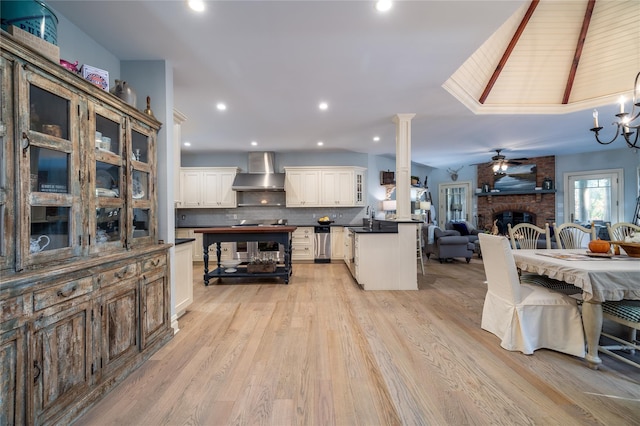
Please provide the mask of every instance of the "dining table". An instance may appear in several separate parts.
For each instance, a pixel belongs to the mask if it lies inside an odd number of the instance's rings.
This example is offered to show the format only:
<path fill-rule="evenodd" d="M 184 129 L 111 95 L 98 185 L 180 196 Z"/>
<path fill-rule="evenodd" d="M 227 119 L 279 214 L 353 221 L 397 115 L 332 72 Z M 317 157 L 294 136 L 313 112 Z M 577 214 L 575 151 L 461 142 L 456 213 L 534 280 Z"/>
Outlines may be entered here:
<path fill-rule="evenodd" d="M 532 249 L 528 250 L 513 250 L 516 266 L 522 271 L 542 275 L 574 285 L 582 290 L 582 318 L 587 346 L 587 353 L 585 357 L 591 368 L 597 369 L 602 362 L 598 355 L 599 341 L 603 323 L 602 303 L 607 301 L 634 300 L 640 300 L 640 258 L 631 257 L 627 255 L 614 255 L 591 253 L 584 249 Z"/>

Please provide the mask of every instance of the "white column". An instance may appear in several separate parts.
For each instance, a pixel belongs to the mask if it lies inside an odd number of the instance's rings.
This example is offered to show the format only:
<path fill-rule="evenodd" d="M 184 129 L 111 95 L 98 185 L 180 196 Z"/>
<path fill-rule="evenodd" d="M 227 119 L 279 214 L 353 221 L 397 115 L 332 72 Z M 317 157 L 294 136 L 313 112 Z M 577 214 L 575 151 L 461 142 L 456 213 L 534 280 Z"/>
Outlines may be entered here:
<path fill-rule="evenodd" d="M 182 200 L 182 195 L 180 191 L 180 179 L 181 157 L 181 143 L 182 145 L 181 128 L 182 124 L 186 121 L 187 117 L 182 113 L 174 108 L 173 113 L 173 142 L 172 140 L 174 155 L 173 161 L 174 163 L 174 205 L 177 206 Z"/>
<path fill-rule="evenodd" d="M 396 204 L 397 220 L 411 220 L 411 215 L 410 205 L 411 206 L 410 182 L 411 170 L 411 121 L 415 114 L 397 114 L 393 117 L 393 121 L 396 125 Z"/>

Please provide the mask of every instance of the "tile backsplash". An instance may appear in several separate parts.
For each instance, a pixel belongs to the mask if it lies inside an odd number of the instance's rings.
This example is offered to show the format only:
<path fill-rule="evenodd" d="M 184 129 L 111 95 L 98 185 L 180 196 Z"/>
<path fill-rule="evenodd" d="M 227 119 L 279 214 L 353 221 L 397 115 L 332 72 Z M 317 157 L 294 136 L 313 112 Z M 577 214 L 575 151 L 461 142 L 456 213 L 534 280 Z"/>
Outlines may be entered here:
<path fill-rule="evenodd" d="M 366 207 L 340 208 L 289 208 L 274 206 L 265 206 L 263 207 L 242 207 L 226 209 L 176 209 L 176 227 L 192 227 L 225 226 L 236 224 L 242 220 L 248 221 L 274 219 L 287 219 L 290 225 L 315 225 L 318 218 L 327 215 L 337 224 L 352 225 L 357 225 L 361 224 L 366 212 Z"/>

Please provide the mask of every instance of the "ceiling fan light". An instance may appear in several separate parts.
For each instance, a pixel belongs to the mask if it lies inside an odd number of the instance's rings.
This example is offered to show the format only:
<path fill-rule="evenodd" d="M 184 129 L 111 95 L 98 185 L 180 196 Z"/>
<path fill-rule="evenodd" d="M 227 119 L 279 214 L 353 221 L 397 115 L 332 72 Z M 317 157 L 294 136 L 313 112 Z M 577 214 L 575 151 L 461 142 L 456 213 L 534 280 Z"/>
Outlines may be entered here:
<path fill-rule="evenodd" d="M 506 171 L 508 167 L 509 166 L 505 163 L 501 164 L 500 168 L 502 171 Z"/>
<path fill-rule="evenodd" d="M 499 164 L 494 164 L 492 168 L 494 172 L 498 172 L 498 171 L 500 168 Z"/>

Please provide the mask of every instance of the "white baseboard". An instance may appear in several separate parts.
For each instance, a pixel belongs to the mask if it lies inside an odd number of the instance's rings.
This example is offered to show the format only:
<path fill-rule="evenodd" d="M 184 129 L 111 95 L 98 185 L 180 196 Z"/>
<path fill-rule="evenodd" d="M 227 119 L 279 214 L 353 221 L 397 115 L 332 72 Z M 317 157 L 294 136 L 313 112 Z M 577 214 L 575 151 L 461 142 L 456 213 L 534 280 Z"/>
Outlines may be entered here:
<path fill-rule="evenodd" d="M 174 331 L 174 335 L 178 333 L 180 331 L 178 322 L 178 318 L 177 314 L 174 314 L 171 319 L 171 327 L 172 327 Z"/>

